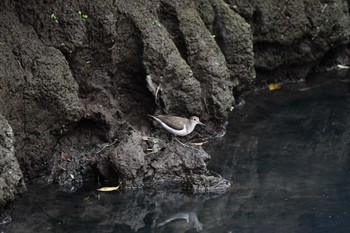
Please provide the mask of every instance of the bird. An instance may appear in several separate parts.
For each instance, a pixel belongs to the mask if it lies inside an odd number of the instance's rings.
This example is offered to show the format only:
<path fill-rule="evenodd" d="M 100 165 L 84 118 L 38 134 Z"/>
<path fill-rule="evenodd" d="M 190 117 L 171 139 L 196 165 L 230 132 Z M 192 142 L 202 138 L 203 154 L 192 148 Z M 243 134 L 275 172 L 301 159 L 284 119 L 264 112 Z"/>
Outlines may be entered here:
<path fill-rule="evenodd" d="M 194 228 L 197 232 L 202 230 L 203 229 L 203 225 L 199 220 L 197 214 L 193 212 L 180 212 L 174 214 L 164 221 L 158 224 L 157 227 L 162 227 L 168 224 L 169 224 L 173 223 L 171 227 L 177 230 L 177 232 L 186 232 L 189 230 Z M 180 220 L 184 220 L 187 222 L 182 221 Z"/>
<path fill-rule="evenodd" d="M 193 116 L 188 119 L 183 117 L 167 115 L 156 115 L 158 116 L 149 115 L 150 117 L 159 122 L 162 126 L 164 128 L 169 132 L 175 135 L 176 136 L 185 136 L 191 133 L 194 129 L 197 124 L 202 125 L 206 125 L 201 122 L 197 116 Z"/>

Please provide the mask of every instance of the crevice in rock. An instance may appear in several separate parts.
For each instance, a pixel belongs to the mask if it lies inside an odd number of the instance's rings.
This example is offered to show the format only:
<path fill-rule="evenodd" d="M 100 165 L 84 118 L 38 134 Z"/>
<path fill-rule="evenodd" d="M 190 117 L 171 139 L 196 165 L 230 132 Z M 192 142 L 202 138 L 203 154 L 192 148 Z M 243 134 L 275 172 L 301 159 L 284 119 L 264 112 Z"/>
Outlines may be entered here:
<path fill-rule="evenodd" d="M 103 141 L 107 141 L 107 136 L 109 132 L 109 127 L 102 119 L 98 119 L 99 115 L 95 115 L 96 118 L 92 119 L 82 118 L 77 124 L 71 131 L 75 131 L 80 132 L 80 134 L 84 137 L 96 137 L 102 140 Z M 90 143 L 93 144 L 93 142 Z M 95 143 L 97 142 L 96 140 Z"/>
<path fill-rule="evenodd" d="M 313 71 L 328 71 L 333 70 L 338 68 L 337 65 L 349 65 L 350 63 L 349 57 L 350 53 L 350 50 L 348 46 L 340 46 L 339 47 L 329 51 L 329 52 L 324 55 L 320 61 L 313 69 Z"/>
<path fill-rule="evenodd" d="M 53 152 L 53 156 L 50 165 L 51 174 L 48 178 L 48 182 L 57 182 L 62 190 L 66 192 L 73 192 L 82 186 L 85 181 L 99 177 L 100 177 L 98 166 L 106 161 L 105 158 L 101 152 L 105 149 L 107 144 L 103 144 L 108 140 L 109 127 L 103 122 L 90 119 L 82 118 L 78 123 L 61 137 L 55 147 Z"/>
<path fill-rule="evenodd" d="M 167 3 L 162 1 L 157 11 L 158 17 L 160 21 L 160 22 L 167 30 L 170 35 L 172 40 L 175 44 L 182 58 L 186 61 L 187 61 L 187 51 L 186 42 L 182 33 L 179 29 L 179 20 L 178 20 L 176 11 L 173 6 Z"/>

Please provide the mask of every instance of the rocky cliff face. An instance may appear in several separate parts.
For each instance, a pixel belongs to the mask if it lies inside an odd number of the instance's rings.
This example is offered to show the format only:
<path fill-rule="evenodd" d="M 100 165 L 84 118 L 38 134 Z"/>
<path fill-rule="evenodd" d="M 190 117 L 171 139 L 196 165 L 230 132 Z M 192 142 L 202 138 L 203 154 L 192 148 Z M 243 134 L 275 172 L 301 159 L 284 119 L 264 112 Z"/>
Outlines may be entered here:
<path fill-rule="evenodd" d="M 287 80 L 304 79 L 313 67 L 321 62 L 328 63 L 328 59 L 332 59 L 343 55 L 348 56 L 347 45 L 349 41 L 350 26 L 348 1 L 340 0 L 328 1 L 316 0 L 306 1 L 302 0 L 290 1 L 265 1 L 261 0 L 255 1 L 233 0 L 228 0 L 229 4 L 234 8 L 236 12 L 243 16 L 252 27 L 254 46 L 254 58 L 255 68 L 258 74 L 257 81 L 261 83 L 278 80 Z"/>
<path fill-rule="evenodd" d="M 308 71 L 334 49 L 344 48 L 349 40 L 349 15 L 347 2 L 339 0 L 330 2 L 314 1 L 242 1 L 204 0 L 104 1 L 99 3 L 81 0 L 62 2 L 49 0 L 31 4 L 21 0 L 0 2 L 0 111 L 14 131 L 16 156 L 25 175 L 28 179 L 44 174 L 50 174 L 50 181 L 56 181 L 67 191 L 81 187 L 85 174 L 95 169 L 101 176 L 125 183 L 129 188 L 149 184 L 175 180 L 191 189 L 203 190 L 203 187 L 215 187 L 222 192 L 229 183 L 219 177 L 211 176 L 204 163 L 210 158 L 204 151 L 195 149 L 184 150 L 177 145 L 157 143 L 152 137 L 164 138 L 164 133 L 155 135 L 146 115 L 156 112 L 185 116 L 198 115 L 209 126 L 200 133 L 214 133 L 216 124 L 226 121 L 228 112 L 235 103 L 234 96 L 253 85 L 257 71 L 257 78 L 260 83 L 277 79 L 304 78 Z M 181 161 L 176 162 L 171 156 L 168 161 L 166 155 L 178 155 Z M 184 173 L 196 170 L 191 180 Z M 165 161 L 175 164 L 169 167 L 165 166 Z M 135 160 L 127 161 L 130 156 L 135 156 Z M 194 159 L 188 154 L 195 154 Z"/>

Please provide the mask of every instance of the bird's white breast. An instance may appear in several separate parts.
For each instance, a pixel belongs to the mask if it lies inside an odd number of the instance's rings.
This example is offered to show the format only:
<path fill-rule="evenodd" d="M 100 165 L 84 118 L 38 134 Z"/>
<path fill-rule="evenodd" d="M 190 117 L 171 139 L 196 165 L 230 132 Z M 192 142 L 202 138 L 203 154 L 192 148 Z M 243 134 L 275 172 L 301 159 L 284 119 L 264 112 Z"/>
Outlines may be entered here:
<path fill-rule="evenodd" d="M 178 136 L 186 136 L 188 134 L 187 130 L 186 125 L 183 125 L 183 128 L 181 130 L 177 130 L 170 127 L 163 122 L 159 121 L 164 128 L 169 132 L 174 134 Z"/>

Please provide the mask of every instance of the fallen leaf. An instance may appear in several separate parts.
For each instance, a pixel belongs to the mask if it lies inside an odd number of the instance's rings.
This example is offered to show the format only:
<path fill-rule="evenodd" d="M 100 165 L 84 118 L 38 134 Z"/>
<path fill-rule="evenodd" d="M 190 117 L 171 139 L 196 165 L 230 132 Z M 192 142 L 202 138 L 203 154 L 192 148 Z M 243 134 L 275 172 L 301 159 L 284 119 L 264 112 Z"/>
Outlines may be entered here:
<path fill-rule="evenodd" d="M 119 185 L 115 187 L 103 187 L 96 190 L 98 191 L 105 192 L 109 192 L 118 190 L 119 189 Z"/>
<path fill-rule="evenodd" d="M 338 64 L 337 67 L 339 69 L 349 69 L 349 66 L 345 65 Z"/>
<path fill-rule="evenodd" d="M 61 151 L 61 158 L 63 161 L 67 161 L 70 162 L 71 160 L 70 156 L 66 153 L 63 151 Z"/>
<path fill-rule="evenodd" d="M 208 142 L 206 141 L 202 141 L 204 142 L 192 142 L 190 143 L 191 145 L 200 146 Z"/>
<path fill-rule="evenodd" d="M 281 85 L 277 84 L 269 84 L 268 87 L 270 91 L 273 91 L 281 89 Z"/>

